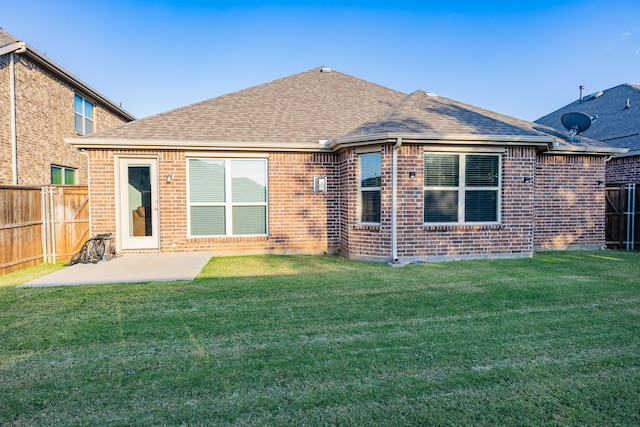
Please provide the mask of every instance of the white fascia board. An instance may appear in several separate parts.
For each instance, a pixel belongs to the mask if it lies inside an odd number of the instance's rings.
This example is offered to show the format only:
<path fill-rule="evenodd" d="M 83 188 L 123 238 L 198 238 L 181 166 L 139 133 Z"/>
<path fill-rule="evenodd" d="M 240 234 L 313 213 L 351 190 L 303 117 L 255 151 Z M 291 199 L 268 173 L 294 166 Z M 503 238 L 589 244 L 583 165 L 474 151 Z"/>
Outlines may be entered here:
<path fill-rule="evenodd" d="M 540 136 L 485 135 L 461 134 L 412 134 L 386 133 L 384 134 L 377 134 L 340 138 L 331 142 L 330 147 L 334 150 L 338 150 L 344 148 L 384 142 L 395 142 L 400 137 L 404 144 L 446 144 L 448 145 L 454 142 L 458 144 L 507 145 L 536 146 L 541 152 L 553 146 L 555 138 Z"/>
<path fill-rule="evenodd" d="M 558 148 L 547 151 L 545 154 L 583 154 L 600 155 L 613 156 L 622 154 L 626 153 L 627 149 L 614 148 L 608 147 L 597 147 L 579 146 L 571 147 L 563 146 L 562 148 Z"/>
<path fill-rule="evenodd" d="M 148 150 L 153 149 L 191 151 L 230 151 L 289 152 L 323 152 L 328 153 L 332 152 L 326 144 L 308 143 L 284 143 L 250 142 L 206 141 L 158 140 L 107 139 L 87 137 L 79 138 L 67 138 L 63 140 L 69 144 L 81 149 L 121 149 L 138 150 L 136 149 Z"/>
<path fill-rule="evenodd" d="M 640 150 L 629 150 L 623 153 L 619 153 L 615 155 L 612 156 L 615 158 L 629 157 L 636 156 L 640 156 Z"/>

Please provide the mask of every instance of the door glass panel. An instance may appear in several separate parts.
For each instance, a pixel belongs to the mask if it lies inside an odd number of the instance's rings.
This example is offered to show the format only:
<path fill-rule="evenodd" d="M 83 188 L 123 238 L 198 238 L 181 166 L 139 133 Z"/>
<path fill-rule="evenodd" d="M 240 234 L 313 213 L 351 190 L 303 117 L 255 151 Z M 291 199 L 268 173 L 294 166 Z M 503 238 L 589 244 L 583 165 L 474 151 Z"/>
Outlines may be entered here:
<path fill-rule="evenodd" d="M 128 191 L 129 237 L 140 236 L 152 236 L 152 217 L 151 194 L 151 171 L 149 166 L 130 166 L 128 168 Z"/>

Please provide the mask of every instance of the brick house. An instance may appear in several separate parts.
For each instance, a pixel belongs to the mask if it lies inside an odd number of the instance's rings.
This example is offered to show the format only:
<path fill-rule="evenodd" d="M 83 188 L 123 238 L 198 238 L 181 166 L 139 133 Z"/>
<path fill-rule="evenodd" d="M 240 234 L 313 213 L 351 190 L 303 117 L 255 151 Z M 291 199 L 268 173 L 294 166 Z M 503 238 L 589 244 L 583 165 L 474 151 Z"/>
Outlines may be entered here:
<path fill-rule="evenodd" d="M 36 186 L 54 184 L 87 184 L 87 156 L 66 143 L 64 139 L 102 130 L 134 120 L 133 116 L 37 50 L 0 29 L 0 185 L 20 185 Z"/>
<path fill-rule="evenodd" d="M 537 123 L 559 129 L 564 129 L 560 119 L 565 113 L 574 112 L 584 113 L 591 117 L 597 117 L 590 128 L 583 132 L 583 136 L 597 140 L 610 147 L 624 149 L 629 151 L 613 156 L 606 164 L 606 182 L 611 184 L 640 183 L 640 85 L 622 84 L 615 87 L 584 96 L 582 86 L 579 99 L 535 121 Z"/>
<path fill-rule="evenodd" d="M 219 254 L 338 252 L 346 257 L 359 260 L 404 262 L 485 257 L 528 257 L 538 248 L 601 248 L 604 243 L 604 190 L 605 158 L 620 151 L 587 139 L 579 146 L 567 142 L 568 134 L 420 91 L 406 94 L 321 67 L 147 118 L 67 142 L 88 152 L 92 233 L 113 232 L 119 251 L 154 251 L 167 252 L 208 251 Z"/>

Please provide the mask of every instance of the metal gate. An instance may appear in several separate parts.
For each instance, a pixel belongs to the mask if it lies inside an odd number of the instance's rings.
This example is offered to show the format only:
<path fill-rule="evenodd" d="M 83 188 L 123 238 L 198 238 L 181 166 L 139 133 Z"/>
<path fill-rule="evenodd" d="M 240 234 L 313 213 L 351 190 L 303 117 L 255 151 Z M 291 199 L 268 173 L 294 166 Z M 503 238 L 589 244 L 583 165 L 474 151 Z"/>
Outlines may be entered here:
<path fill-rule="evenodd" d="M 608 184 L 605 189 L 606 195 L 606 247 L 612 249 L 617 249 L 636 250 L 640 249 L 640 214 L 637 213 L 640 208 L 640 195 L 637 191 L 637 183 L 629 183 L 627 184 Z"/>

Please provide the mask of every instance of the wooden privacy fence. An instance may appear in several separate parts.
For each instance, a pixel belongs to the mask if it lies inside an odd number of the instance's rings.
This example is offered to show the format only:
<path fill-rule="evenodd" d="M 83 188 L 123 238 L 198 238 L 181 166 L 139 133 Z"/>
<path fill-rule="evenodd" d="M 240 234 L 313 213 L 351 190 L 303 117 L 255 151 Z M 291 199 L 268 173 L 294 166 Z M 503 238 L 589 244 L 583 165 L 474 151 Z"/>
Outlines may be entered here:
<path fill-rule="evenodd" d="M 0 186 L 0 274 L 47 262 L 68 262 L 72 255 L 77 252 L 89 237 L 89 211 L 88 190 L 86 186 L 62 186 L 30 187 Z"/>
<path fill-rule="evenodd" d="M 640 194 L 637 190 L 638 185 L 634 183 L 626 184 L 608 184 L 605 189 L 606 193 L 606 244 L 609 249 L 619 249 L 636 250 L 640 249 Z"/>

